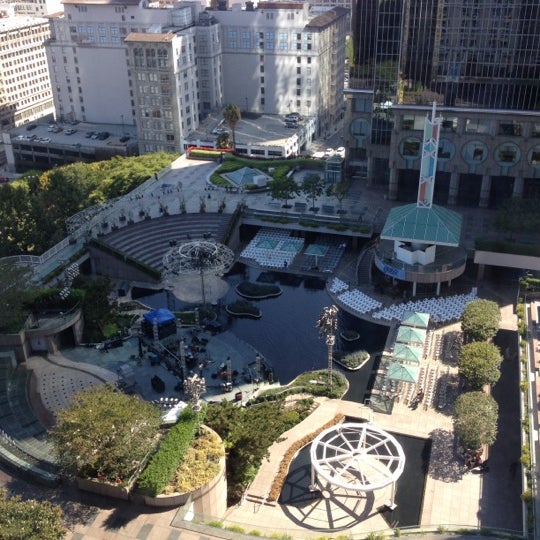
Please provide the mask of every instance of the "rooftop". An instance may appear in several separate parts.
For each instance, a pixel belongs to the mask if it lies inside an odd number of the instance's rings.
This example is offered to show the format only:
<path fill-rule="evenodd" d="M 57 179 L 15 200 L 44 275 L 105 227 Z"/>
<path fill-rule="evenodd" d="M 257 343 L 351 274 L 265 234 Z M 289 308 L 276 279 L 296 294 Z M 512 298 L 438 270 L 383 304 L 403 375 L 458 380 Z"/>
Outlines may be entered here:
<path fill-rule="evenodd" d="M 430 208 L 419 207 L 415 204 L 408 204 L 391 209 L 381 234 L 382 239 L 423 242 L 441 245 L 458 246 L 460 241 L 462 220 L 462 216 L 454 211 L 435 205 Z"/>

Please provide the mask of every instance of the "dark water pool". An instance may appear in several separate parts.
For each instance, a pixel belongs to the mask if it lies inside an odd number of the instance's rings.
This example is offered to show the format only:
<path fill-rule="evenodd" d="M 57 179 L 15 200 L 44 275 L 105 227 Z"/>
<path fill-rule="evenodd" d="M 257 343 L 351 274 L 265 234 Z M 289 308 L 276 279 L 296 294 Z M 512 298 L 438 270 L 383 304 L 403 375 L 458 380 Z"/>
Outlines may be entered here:
<path fill-rule="evenodd" d="M 386 508 L 366 508 L 366 515 L 379 510 L 390 527 L 403 527 L 419 525 L 427 470 L 431 448 L 431 441 L 424 439 L 406 436 L 393 433 L 395 437 L 402 446 L 406 457 L 406 466 L 396 485 L 395 500 L 397 506 L 392 512 Z M 310 445 L 301 450 L 291 464 L 278 503 L 292 507 L 286 511 L 293 521 L 297 513 L 294 507 L 302 507 L 313 502 L 314 495 L 309 489 L 311 478 Z M 367 496 L 368 505 L 371 497 Z"/>
<path fill-rule="evenodd" d="M 324 289 L 324 281 L 304 278 L 287 274 L 272 274 L 236 265 L 236 271 L 226 277 L 231 287 L 227 295 L 219 304 L 223 306 L 240 298 L 233 287 L 246 279 L 254 282 L 260 277 L 266 281 L 271 280 L 284 289 L 281 296 L 255 302 L 262 311 L 262 316 L 259 320 L 228 317 L 222 308 L 218 308 L 226 328 L 259 351 L 273 367 L 275 375 L 282 384 L 286 384 L 303 372 L 315 369 L 324 369 L 327 365 L 327 347 L 323 339 L 319 339 L 316 323 L 323 307 L 332 305 L 331 299 Z M 360 335 L 360 339 L 352 344 L 338 341 L 336 348 L 345 348 L 349 350 L 365 349 L 369 352 L 382 351 L 389 328 L 361 320 L 346 313 L 340 311 L 338 332 L 342 330 L 356 330 Z M 374 359 L 359 371 L 345 373 L 351 384 L 347 399 L 363 402 Z M 180 302 L 169 294 L 161 292 L 138 298 L 144 303 L 154 308 L 167 307 L 172 310 L 179 310 L 190 306 Z"/>

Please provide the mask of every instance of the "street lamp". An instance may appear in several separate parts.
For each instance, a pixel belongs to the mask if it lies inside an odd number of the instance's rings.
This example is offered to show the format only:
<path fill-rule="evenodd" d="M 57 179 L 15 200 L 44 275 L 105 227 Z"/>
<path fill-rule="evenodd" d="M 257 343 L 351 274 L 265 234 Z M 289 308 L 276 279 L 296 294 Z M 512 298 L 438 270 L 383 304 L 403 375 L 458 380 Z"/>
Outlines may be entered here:
<path fill-rule="evenodd" d="M 338 308 L 334 305 L 323 308 L 316 325 L 319 329 L 319 338 L 325 338 L 326 344 L 328 348 L 328 383 L 330 392 L 333 390 L 333 348 L 335 344 L 335 332 L 337 328 L 337 318 Z"/>

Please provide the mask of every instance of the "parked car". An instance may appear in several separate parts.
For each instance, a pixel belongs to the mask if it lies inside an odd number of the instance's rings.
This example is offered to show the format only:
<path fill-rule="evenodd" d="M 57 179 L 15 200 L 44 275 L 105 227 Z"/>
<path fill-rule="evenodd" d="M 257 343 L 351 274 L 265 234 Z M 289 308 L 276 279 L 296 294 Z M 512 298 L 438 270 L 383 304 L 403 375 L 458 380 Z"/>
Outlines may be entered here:
<path fill-rule="evenodd" d="M 92 138 L 95 133 L 94 131 L 90 131 L 85 134 L 86 139 L 87 138 Z"/>
<path fill-rule="evenodd" d="M 104 140 L 108 138 L 110 134 L 106 131 L 102 131 L 104 132 L 99 132 L 97 138 L 99 140 Z"/>
<path fill-rule="evenodd" d="M 285 116 L 285 120 L 288 121 L 292 121 L 297 122 L 301 120 L 301 117 L 298 112 L 297 114 L 296 112 L 294 113 L 290 113 Z"/>
<path fill-rule="evenodd" d="M 77 129 L 71 128 L 70 128 L 65 131 L 66 136 L 67 135 L 71 135 L 77 132 Z"/>
<path fill-rule="evenodd" d="M 212 134 L 215 135 L 219 135 L 228 133 L 227 129 L 219 127 L 217 127 L 212 130 Z"/>
<path fill-rule="evenodd" d="M 123 136 L 119 139 L 121 143 L 122 142 L 127 142 L 130 138 L 130 136 L 126 135 Z"/>
<path fill-rule="evenodd" d="M 26 130 L 28 131 L 35 130 L 33 129 L 37 128 L 37 124 L 30 124 L 26 126 Z"/>

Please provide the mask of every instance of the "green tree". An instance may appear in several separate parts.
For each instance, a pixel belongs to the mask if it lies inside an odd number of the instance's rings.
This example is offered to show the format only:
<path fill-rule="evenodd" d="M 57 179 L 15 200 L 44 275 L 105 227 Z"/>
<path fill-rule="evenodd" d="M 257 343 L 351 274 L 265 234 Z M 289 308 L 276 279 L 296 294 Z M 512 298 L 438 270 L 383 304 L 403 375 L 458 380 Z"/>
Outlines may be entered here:
<path fill-rule="evenodd" d="M 489 300 L 482 299 L 478 299 L 468 303 L 462 315 L 461 324 L 465 342 L 482 341 L 487 341 L 492 339 L 496 334 L 499 329 L 501 317 L 499 307 L 497 303 Z"/>
<path fill-rule="evenodd" d="M 462 346 L 459 358 L 459 373 L 473 389 L 480 389 L 486 384 L 491 385 L 495 384 L 500 377 L 500 366 L 502 361 L 502 357 L 499 348 L 491 342 L 472 342 Z"/>
<path fill-rule="evenodd" d="M 310 210 L 315 211 L 315 203 L 316 199 L 322 195 L 324 188 L 324 181 L 319 175 L 315 174 L 309 174 L 304 177 L 301 186 L 301 190 L 312 203 Z"/>
<path fill-rule="evenodd" d="M 107 277 L 100 277 L 94 278 L 83 275 L 79 275 L 75 279 L 73 283 L 74 288 L 82 290 L 84 294 L 82 305 L 83 318 L 85 322 L 84 331 L 84 340 L 91 343 L 101 341 L 105 338 L 110 337 L 105 335 L 105 328 L 109 325 L 114 323 L 115 319 L 115 311 L 113 306 L 110 302 L 108 296 L 111 290 L 111 280 Z"/>
<path fill-rule="evenodd" d="M 99 478 L 116 483 L 126 480 L 133 474 L 150 451 L 156 447 L 156 437 L 161 421 L 161 413 L 157 408 L 135 396 L 129 396 L 117 390 L 111 385 L 106 384 L 95 387 L 90 387 L 74 396 L 72 405 L 58 412 L 56 427 L 51 431 L 51 439 L 62 467 L 66 472 L 88 478 Z"/>
<path fill-rule="evenodd" d="M 333 184 L 328 187 L 327 191 L 327 195 L 335 198 L 338 202 L 339 208 L 338 212 L 339 214 L 343 213 L 342 205 L 343 201 L 346 196 L 348 192 L 349 187 L 347 182 L 342 180 Z"/>
<path fill-rule="evenodd" d="M 63 525 L 63 519 L 62 512 L 59 506 L 46 501 L 29 500 L 23 501 L 20 496 L 8 497 L 6 490 L 0 489 L 0 540 L 61 540 L 67 532 Z"/>
<path fill-rule="evenodd" d="M 300 193 L 300 189 L 298 185 L 292 177 L 282 176 L 284 177 L 279 177 L 272 180 L 267 184 L 272 198 L 285 201 L 284 208 L 290 208 L 288 201 L 292 198 Z"/>
<path fill-rule="evenodd" d="M 511 198 L 504 202 L 497 211 L 496 216 L 495 225 L 498 230 L 505 231 L 510 233 L 510 239 L 513 239 L 515 233 L 532 232 L 537 231 L 540 226 L 540 217 L 538 211 L 538 207 L 539 203 L 538 199 L 519 199 Z"/>
<path fill-rule="evenodd" d="M 228 503 L 233 503 L 239 500 L 244 489 L 254 477 L 262 461 L 268 454 L 268 449 L 272 443 L 278 439 L 281 434 L 301 420 L 303 412 L 291 408 L 285 409 L 282 401 L 265 402 L 251 407 L 240 408 L 231 402 L 224 400 L 218 404 L 209 404 L 206 414 L 205 423 L 219 434 L 225 445 L 227 456 Z"/>
<path fill-rule="evenodd" d="M 475 391 L 462 394 L 456 400 L 453 419 L 455 433 L 464 448 L 479 449 L 483 445 L 490 445 L 494 443 L 497 435 L 498 405 L 496 401 L 490 396 L 481 391 Z"/>
<path fill-rule="evenodd" d="M 236 104 L 230 103 L 225 108 L 223 112 L 223 117 L 226 122 L 230 128 L 232 132 L 233 147 L 236 151 L 235 129 L 237 124 L 241 118 L 241 113 L 240 109 Z"/>
<path fill-rule="evenodd" d="M 216 141 L 216 145 L 218 149 L 227 149 L 231 148 L 231 137 L 229 133 L 228 132 L 226 133 L 222 133 L 217 136 Z"/>
<path fill-rule="evenodd" d="M 10 331 L 15 332 L 20 330 L 28 315 L 28 310 L 25 306 L 31 299 L 35 292 L 31 279 L 32 275 L 32 271 L 27 267 L 17 265 L 12 259 L 0 259 L 0 304 L 2 308 L 0 311 L 0 330 L 8 332 Z"/>
<path fill-rule="evenodd" d="M 0 192 L 0 256 L 32 253 L 41 254 L 66 236 L 66 219 L 83 209 L 96 204 L 101 204 L 111 198 L 126 194 L 169 164 L 176 156 L 163 152 L 128 158 L 116 157 L 106 161 L 85 164 L 77 163 L 55 168 L 47 172 L 30 171 L 17 180 L 3 187 Z"/>

